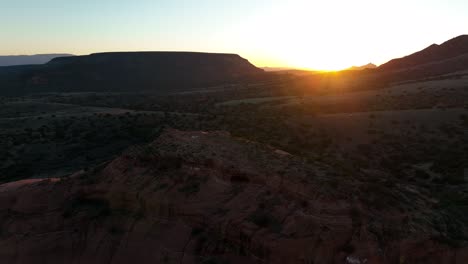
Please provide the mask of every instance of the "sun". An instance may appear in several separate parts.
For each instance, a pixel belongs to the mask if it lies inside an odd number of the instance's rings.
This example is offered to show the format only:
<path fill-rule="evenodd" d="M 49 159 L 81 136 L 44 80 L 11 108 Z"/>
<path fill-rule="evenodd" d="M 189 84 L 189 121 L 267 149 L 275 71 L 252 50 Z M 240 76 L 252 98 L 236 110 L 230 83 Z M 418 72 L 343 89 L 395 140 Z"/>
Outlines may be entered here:
<path fill-rule="evenodd" d="M 335 52 L 332 48 L 328 50 L 327 49 L 323 49 L 319 52 L 310 51 L 306 47 L 302 48 L 292 49 L 287 49 L 279 51 L 275 54 L 280 54 L 280 59 L 271 60 L 270 63 L 263 63 L 266 64 L 279 67 L 285 67 L 316 71 L 339 71 L 352 67 L 350 66 L 356 65 L 356 59 L 344 53 L 342 54 Z"/>
<path fill-rule="evenodd" d="M 360 56 L 365 52 L 362 47 L 353 43 L 343 44 L 346 38 L 340 35 L 329 34 L 326 39 L 318 39 L 315 34 L 304 34 L 304 27 L 289 27 L 282 35 L 274 34 L 275 28 L 268 28 L 264 30 L 265 36 L 277 36 L 266 41 L 253 34 L 250 37 L 253 43 L 259 42 L 264 44 L 258 49 L 258 53 L 252 54 L 254 58 L 262 57 L 261 61 L 268 62 L 259 64 L 274 67 L 286 67 L 304 69 L 318 71 L 338 71 L 346 69 L 352 66 L 368 63 L 369 62 L 362 63 L 364 59 Z"/>
<path fill-rule="evenodd" d="M 343 70 L 352 66 L 344 60 L 338 58 L 338 59 L 327 57 L 323 58 L 319 56 L 314 56 L 314 58 L 308 58 L 308 56 L 301 55 L 306 58 L 301 58 L 301 56 L 296 56 L 292 55 L 290 59 L 290 64 L 298 68 L 317 71 L 338 71 Z"/>
<path fill-rule="evenodd" d="M 278 67 L 284 66 L 304 69 L 326 71 L 337 71 L 368 63 L 371 58 L 370 54 L 375 49 L 364 44 L 371 43 L 372 36 L 359 34 L 352 27 L 359 19 L 347 11 L 354 7 L 353 3 L 346 4 L 346 8 L 342 7 L 337 9 L 335 4 L 326 2 L 320 2 L 301 0 L 296 0 L 300 5 L 285 4 L 271 11 L 262 18 L 269 23 L 259 20 L 250 21 L 250 25 L 262 25 L 261 29 L 253 27 L 243 34 L 251 46 L 255 46 L 256 56 L 261 53 L 264 58 L 268 56 L 273 60 L 283 62 L 283 64 L 272 63 L 267 66 Z M 315 12 L 318 6 L 325 11 L 321 12 Z"/>
<path fill-rule="evenodd" d="M 283 67 L 307 70 L 316 71 L 323 71 L 327 72 L 334 71 L 340 71 L 351 67 L 358 64 L 354 58 L 345 54 L 338 54 L 331 49 L 329 50 L 323 50 L 320 52 L 314 52 L 306 48 L 298 49 L 291 49 L 287 48 L 282 50 L 277 50 L 273 56 L 269 57 L 267 56 L 254 60 L 254 64 L 259 65 L 273 67 Z"/>
<path fill-rule="evenodd" d="M 354 65 L 359 64 L 362 59 L 358 57 L 362 52 L 359 47 L 347 48 L 343 48 L 340 44 L 344 41 L 338 36 L 332 36 L 326 41 L 318 40 L 314 40 L 312 36 L 311 37 L 303 37 L 303 43 L 296 44 L 292 47 L 283 46 L 284 48 L 280 53 L 283 61 L 286 61 L 288 65 L 298 68 L 320 71 L 338 71 L 346 69 Z"/>

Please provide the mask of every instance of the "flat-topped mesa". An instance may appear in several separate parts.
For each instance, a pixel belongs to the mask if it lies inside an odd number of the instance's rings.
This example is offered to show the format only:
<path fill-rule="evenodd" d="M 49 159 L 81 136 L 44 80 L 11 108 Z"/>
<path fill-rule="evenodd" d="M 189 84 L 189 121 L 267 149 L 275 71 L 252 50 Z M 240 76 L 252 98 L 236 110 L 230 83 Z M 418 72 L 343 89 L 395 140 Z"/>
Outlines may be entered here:
<path fill-rule="evenodd" d="M 84 90 L 86 86 L 91 87 L 95 90 L 100 88 L 96 84 L 107 86 L 107 89 L 114 89 L 127 91 L 156 90 L 174 89 L 179 87 L 188 88 L 218 83 L 235 81 L 247 76 L 261 73 L 263 72 L 238 55 L 232 54 L 200 53 L 192 52 L 113 52 L 109 53 L 98 53 L 85 56 L 79 56 L 71 58 L 56 58 L 48 64 L 52 70 L 47 74 L 51 80 L 57 79 L 66 81 L 68 85 Z M 60 72 L 54 71 L 57 67 Z M 77 86 L 76 83 L 83 83 Z"/>
<path fill-rule="evenodd" d="M 142 69 L 146 68 L 148 72 L 165 69 L 172 70 L 193 70 L 197 71 L 197 67 L 209 67 L 215 69 L 235 69 L 240 74 L 248 74 L 252 71 L 260 71 L 256 67 L 251 64 L 245 59 L 236 54 L 207 53 L 191 52 L 114 52 L 96 53 L 88 55 L 71 57 L 60 57 L 52 59 L 48 64 L 51 65 L 62 65 L 66 64 L 89 66 L 113 66 L 114 71 L 120 68 L 125 69 Z"/>
<path fill-rule="evenodd" d="M 71 54 L 37 54 L 35 55 L 17 55 L 1 56 L 0 54 L 0 67 L 5 66 L 31 65 L 38 64 L 42 64 L 46 63 L 55 58 L 60 57 L 64 57 L 75 56 Z"/>
<path fill-rule="evenodd" d="M 25 70 L 21 75 L 20 81 L 24 91 L 31 93 L 40 92 L 160 92 L 164 93 L 176 91 L 203 88 L 208 86 L 225 84 L 242 81 L 259 75 L 264 72 L 237 54 L 199 53 L 195 52 L 109 52 L 80 56 L 55 58 L 48 63 L 34 68 Z"/>

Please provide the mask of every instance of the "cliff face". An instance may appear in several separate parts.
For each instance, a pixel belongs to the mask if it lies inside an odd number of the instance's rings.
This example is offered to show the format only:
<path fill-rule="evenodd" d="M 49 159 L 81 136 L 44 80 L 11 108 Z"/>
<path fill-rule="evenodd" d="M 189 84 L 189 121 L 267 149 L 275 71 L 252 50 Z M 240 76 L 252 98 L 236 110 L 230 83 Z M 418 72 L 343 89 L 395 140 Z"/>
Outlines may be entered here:
<path fill-rule="evenodd" d="M 25 68 L 17 78 L 24 90 L 31 93 L 38 92 L 79 92 L 83 91 L 104 92 L 140 92 L 144 91 L 157 92 L 166 92 L 181 89 L 190 89 L 242 80 L 251 76 L 260 74 L 263 72 L 238 55 L 183 52 L 118 52 L 114 53 L 101 53 L 82 56 L 56 58 L 46 64 L 33 69 Z M 0 78 L 2 71 L 7 72 L 8 68 L 0 68 Z"/>
<path fill-rule="evenodd" d="M 424 221 L 416 223 L 408 219 L 425 214 L 431 201 L 402 187 L 394 187 L 392 194 L 406 195 L 413 210 L 404 212 L 390 203 L 381 202 L 379 207 L 369 205 L 369 198 L 378 192 L 379 199 L 386 200 L 387 192 L 366 189 L 365 197 L 361 197 L 362 183 L 350 181 L 334 185 L 339 176 L 333 168 L 320 163 L 308 164 L 285 152 L 233 137 L 223 132 L 184 132 L 169 130 L 148 146 L 132 149 L 110 163 L 86 172 L 81 172 L 65 179 L 29 180 L 0 185 L 0 228 L 0 259 L 2 263 L 266 263 L 465 263 L 468 256 L 467 248 L 453 248 L 432 238 L 433 230 Z"/>

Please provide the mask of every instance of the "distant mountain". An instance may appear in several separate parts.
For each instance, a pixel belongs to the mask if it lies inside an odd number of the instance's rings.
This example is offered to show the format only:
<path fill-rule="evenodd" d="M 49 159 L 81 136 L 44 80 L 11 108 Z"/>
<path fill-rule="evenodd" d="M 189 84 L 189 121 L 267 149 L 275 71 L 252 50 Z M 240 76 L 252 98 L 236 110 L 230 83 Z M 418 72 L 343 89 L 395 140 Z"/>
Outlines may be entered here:
<path fill-rule="evenodd" d="M 274 74 L 287 74 L 297 76 L 309 75 L 314 73 L 318 73 L 318 71 L 309 70 L 293 68 L 285 67 L 263 67 L 260 69 L 262 69 L 266 72 Z"/>
<path fill-rule="evenodd" d="M 46 63 L 53 59 L 57 57 L 60 57 L 75 56 L 71 54 L 39 54 L 37 55 L 22 55 L 4 56 L 0 56 L 0 66 L 10 66 L 23 65 L 42 64 Z"/>
<path fill-rule="evenodd" d="M 255 67 L 245 59 L 236 54 L 226 54 L 183 52 L 116 52 L 112 53 L 98 53 L 85 56 L 61 57 L 53 59 L 48 64 L 24 67 L 19 66 L 0 68 L 0 82 L 8 82 L 11 91 L 22 94 L 36 92 L 103 92 L 107 91 L 138 92 L 146 91 L 157 92 L 165 92 L 183 89 L 188 89 L 238 81 L 263 73 L 261 69 Z"/>
<path fill-rule="evenodd" d="M 284 67 L 262 67 L 260 68 L 264 70 L 265 71 L 269 72 L 286 71 L 293 70 L 297 70 L 296 68 Z"/>
<path fill-rule="evenodd" d="M 348 70 L 356 70 L 373 69 L 378 67 L 376 65 L 372 63 L 368 63 L 368 64 L 361 66 L 353 66 L 347 69 Z"/>

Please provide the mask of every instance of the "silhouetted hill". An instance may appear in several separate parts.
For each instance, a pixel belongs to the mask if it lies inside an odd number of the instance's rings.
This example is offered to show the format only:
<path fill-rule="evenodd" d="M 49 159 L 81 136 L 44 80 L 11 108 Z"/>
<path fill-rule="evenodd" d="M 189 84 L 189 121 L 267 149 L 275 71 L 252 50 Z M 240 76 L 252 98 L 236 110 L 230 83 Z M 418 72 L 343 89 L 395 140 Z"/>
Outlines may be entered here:
<path fill-rule="evenodd" d="M 22 55 L 4 56 L 0 56 L 0 66 L 10 66 L 23 65 L 40 64 L 44 64 L 57 57 L 60 57 L 75 56 L 71 54 L 38 54 L 36 55 Z"/>
<path fill-rule="evenodd" d="M 28 93 L 39 92 L 83 92 L 87 91 L 100 92 L 112 91 L 129 92 L 139 92 L 143 91 L 162 92 L 184 89 L 188 89 L 205 86 L 238 81 L 263 73 L 263 70 L 257 68 L 241 57 L 234 54 L 225 54 L 182 52 L 118 52 L 114 53 L 101 53 L 82 56 L 56 58 L 46 64 L 39 67 L 18 67 L 13 70 L 9 67 L 0 68 L 0 82 L 10 79 L 10 87 L 14 87 L 14 92 Z"/>
<path fill-rule="evenodd" d="M 402 58 L 394 59 L 380 66 L 379 69 L 388 71 L 389 70 L 395 71 L 398 70 L 402 70 L 413 67 L 420 66 L 426 64 L 439 62 L 450 59 L 453 59 L 460 56 L 468 54 L 468 35 L 462 35 L 447 41 L 440 45 L 433 44 L 428 47 L 427 48 Z"/>
<path fill-rule="evenodd" d="M 369 82 L 377 83 L 383 85 L 387 83 L 424 79 L 465 70 L 468 70 L 468 35 L 463 35 L 445 42 L 439 45 L 434 44 L 422 50 L 402 58 L 394 59 L 386 63 L 381 65 L 375 69 L 364 73 Z"/>

